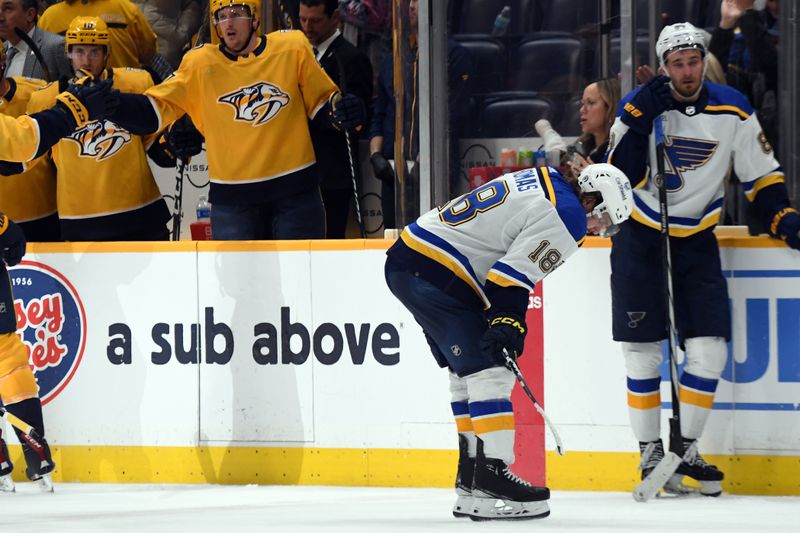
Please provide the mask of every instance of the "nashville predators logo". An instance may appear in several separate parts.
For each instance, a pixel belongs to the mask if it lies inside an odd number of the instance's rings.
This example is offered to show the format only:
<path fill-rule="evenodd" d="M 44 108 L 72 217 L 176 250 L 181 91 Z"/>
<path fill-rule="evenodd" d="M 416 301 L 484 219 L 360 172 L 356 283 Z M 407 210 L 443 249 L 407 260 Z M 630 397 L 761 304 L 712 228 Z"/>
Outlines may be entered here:
<path fill-rule="evenodd" d="M 127 143 L 131 142 L 132 137 L 131 133 L 108 120 L 90 122 L 70 135 L 67 139 L 79 144 L 79 156 L 83 157 L 94 158 L 98 161 L 103 161 L 117 154 Z"/>
<path fill-rule="evenodd" d="M 665 136 L 665 150 L 668 167 L 665 171 L 665 178 L 668 191 L 674 192 L 682 189 L 685 182 L 684 173 L 694 170 L 706 164 L 713 156 L 719 143 L 715 141 L 669 136 Z"/>
<path fill-rule="evenodd" d="M 259 82 L 253 85 L 239 89 L 231 93 L 221 96 L 218 101 L 232 106 L 236 112 L 235 120 L 250 122 L 255 126 L 259 126 L 271 120 L 288 104 L 290 99 L 288 95 L 275 85 L 264 82 Z"/>

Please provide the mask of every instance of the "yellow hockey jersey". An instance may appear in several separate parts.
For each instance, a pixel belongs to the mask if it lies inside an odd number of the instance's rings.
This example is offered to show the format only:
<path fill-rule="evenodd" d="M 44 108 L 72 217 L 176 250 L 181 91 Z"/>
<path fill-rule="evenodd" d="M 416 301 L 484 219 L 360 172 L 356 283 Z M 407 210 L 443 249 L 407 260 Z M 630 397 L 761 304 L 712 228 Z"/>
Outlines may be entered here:
<path fill-rule="evenodd" d="M 211 202 L 223 204 L 256 204 L 310 189 L 318 184 L 314 154 L 308 123 L 338 88 L 316 61 L 308 41 L 301 31 L 286 31 L 263 35 L 254 51 L 246 56 L 235 57 L 218 46 L 204 45 L 187 52 L 174 76 L 144 93 L 151 98 L 162 125 L 170 123 L 187 112 L 205 138 L 209 169 Z"/>
<path fill-rule="evenodd" d="M 137 67 L 148 64 L 157 50 L 157 37 L 139 8 L 129 0 L 93 0 L 87 3 L 78 1 L 57 3 L 47 8 L 39 18 L 38 25 L 41 29 L 64 36 L 71 21 L 78 16 L 95 16 L 104 20 L 109 28 L 109 36 L 112 50 L 108 62 L 108 67 Z"/>
<path fill-rule="evenodd" d="M 132 134 L 109 120 L 91 122 L 61 140 L 52 148 L 53 160 L 57 168 L 57 206 L 65 240 L 113 240 L 130 233 L 164 225 L 169 218 L 169 213 L 147 161 L 146 151 L 157 135 L 143 137 Z M 153 85 L 152 78 L 145 70 L 126 68 L 122 69 L 107 69 L 101 77 L 112 79 L 114 87 L 125 92 L 140 94 Z M 32 94 L 28 110 L 32 113 L 52 106 L 60 90 L 56 81 Z"/>
<path fill-rule="evenodd" d="M 0 210 L 19 223 L 29 222 L 43 218 L 56 212 L 56 189 L 55 168 L 47 156 L 43 161 L 24 173 L 8 176 L 0 176 Z M 0 97 L 0 113 L 12 117 L 18 117 L 25 114 L 31 94 L 46 84 L 41 80 L 21 77 L 8 78 L 9 90 Z"/>

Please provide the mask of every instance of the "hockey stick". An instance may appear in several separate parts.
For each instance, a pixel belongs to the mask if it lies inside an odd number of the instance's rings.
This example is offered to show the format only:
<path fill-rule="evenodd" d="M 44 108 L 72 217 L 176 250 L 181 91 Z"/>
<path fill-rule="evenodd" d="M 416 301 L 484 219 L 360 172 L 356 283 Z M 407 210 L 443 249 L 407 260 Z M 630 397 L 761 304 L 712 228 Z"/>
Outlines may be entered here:
<path fill-rule="evenodd" d="M 656 467 L 633 491 L 633 498 L 639 502 L 645 502 L 655 496 L 678 468 L 684 455 L 683 444 L 680 426 L 680 411 L 678 385 L 677 361 L 675 351 L 679 345 L 676 327 L 673 296 L 673 284 L 671 268 L 671 252 L 670 247 L 667 193 L 665 175 L 663 133 L 663 116 L 659 115 L 654 122 L 654 130 L 656 145 L 656 161 L 657 171 L 654 181 L 659 190 L 660 228 L 662 239 L 662 263 L 664 290 L 664 304 L 667 310 L 665 327 L 667 336 L 672 402 L 672 416 L 670 420 L 670 449 Z"/>
<path fill-rule="evenodd" d="M 180 240 L 180 234 L 182 215 L 182 201 L 183 185 L 186 163 L 185 159 L 179 157 L 178 160 L 176 180 L 176 187 L 173 212 L 172 239 L 174 241 Z"/>
<path fill-rule="evenodd" d="M 352 144 L 349 131 L 345 130 L 345 134 L 346 146 L 353 189 L 355 210 L 361 238 L 366 238 L 365 226 L 361 215 L 359 196 L 359 191 L 353 156 Z M 332 52 L 337 62 L 340 86 L 340 90 L 345 94 L 347 83 L 342 60 L 334 49 Z"/>
<path fill-rule="evenodd" d="M 48 461 L 41 439 L 34 427 L 24 421 L 13 414 L 6 410 L 4 406 L 0 405 L 0 418 L 5 420 L 18 430 L 17 436 L 22 441 L 36 453 L 39 459 L 40 464 L 40 468 L 50 466 L 50 461 Z M 53 485 L 49 475 L 44 475 L 34 480 L 44 492 L 53 492 Z"/>
<path fill-rule="evenodd" d="M 25 42 L 34 54 L 35 57 L 41 66 L 47 82 L 54 81 L 51 77 L 51 75 L 42 55 L 41 51 L 34 41 L 23 31 L 19 27 L 15 27 L 14 30 L 16 34 L 21 40 Z"/>
<path fill-rule="evenodd" d="M 547 415 L 532 393 L 525 380 L 518 365 L 505 349 L 503 349 L 503 355 L 506 361 L 506 366 L 514 373 L 524 392 L 532 402 L 535 408 L 543 418 L 552 435 L 556 443 L 556 450 L 558 454 L 563 456 L 565 453 L 561 439 L 557 431 Z"/>

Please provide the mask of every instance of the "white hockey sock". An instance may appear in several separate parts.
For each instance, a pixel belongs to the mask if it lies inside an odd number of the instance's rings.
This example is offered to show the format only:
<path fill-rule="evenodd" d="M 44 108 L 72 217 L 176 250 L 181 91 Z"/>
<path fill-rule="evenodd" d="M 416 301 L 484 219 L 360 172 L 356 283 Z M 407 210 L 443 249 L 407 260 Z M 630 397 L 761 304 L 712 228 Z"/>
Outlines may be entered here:
<path fill-rule="evenodd" d="M 515 424 L 512 404 L 510 400 L 511 392 L 516 381 L 514 374 L 508 369 L 504 367 L 495 367 L 474 374 L 467 377 L 469 392 L 469 412 L 475 434 L 483 440 L 483 452 L 486 457 L 501 459 L 508 464 L 512 464 L 515 458 L 514 453 Z"/>
<path fill-rule="evenodd" d="M 685 340 L 687 364 L 681 377 L 679 391 L 681 415 L 681 431 L 684 438 L 693 440 L 700 437 L 707 420 L 711 412 L 718 381 L 727 360 L 727 345 L 724 339 L 720 337 L 696 337 Z"/>
<path fill-rule="evenodd" d="M 630 421 L 632 429 L 638 441 L 643 442 L 651 442 L 660 439 L 661 402 L 660 393 L 661 378 L 659 371 L 659 366 L 663 357 L 660 342 L 636 343 L 623 342 L 622 346 L 625 359 L 627 378 L 627 401 Z"/>

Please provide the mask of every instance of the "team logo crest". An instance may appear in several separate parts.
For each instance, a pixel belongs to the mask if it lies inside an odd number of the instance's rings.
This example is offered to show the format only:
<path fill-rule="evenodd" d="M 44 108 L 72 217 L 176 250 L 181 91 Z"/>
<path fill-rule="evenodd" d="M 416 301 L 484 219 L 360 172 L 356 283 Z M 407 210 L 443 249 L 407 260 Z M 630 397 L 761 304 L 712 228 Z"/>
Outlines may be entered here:
<path fill-rule="evenodd" d="M 706 164 L 713 156 L 719 143 L 715 141 L 669 136 L 665 136 L 664 145 L 668 167 L 665 171 L 667 191 L 674 192 L 682 189 L 685 182 L 684 173 L 698 168 Z"/>
<path fill-rule="evenodd" d="M 23 261 L 9 271 L 15 297 L 14 304 L 18 327 L 17 333 L 27 349 L 29 363 L 33 370 L 39 385 L 42 404 L 46 404 L 60 394 L 72 379 L 81 362 L 86 342 L 86 316 L 82 302 L 75 288 L 61 273 L 46 265 L 31 261 Z"/>
<path fill-rule="evenodd" d="M 118 153 L 127 143 L 131 142 L 132 137 L 131 133 L 108 120 L 90 122 L 66 138 L 75 142 L 80 146 L 79 156 L 84 157 L 94 158 L 99 162 L 107 159 Z"/>
<path fill-rule="evenodd" d="M 250 122 L 255 126 L 259 126 L 271 120 L 288 104 L 290 99 L 288 95 L 275 85 L 264 82 L 259 82 L 253 85 L 239 89 L 231 93 L 221 96 L 218 101 L 232 106 L 236 112 L 235 120 Z"/>

